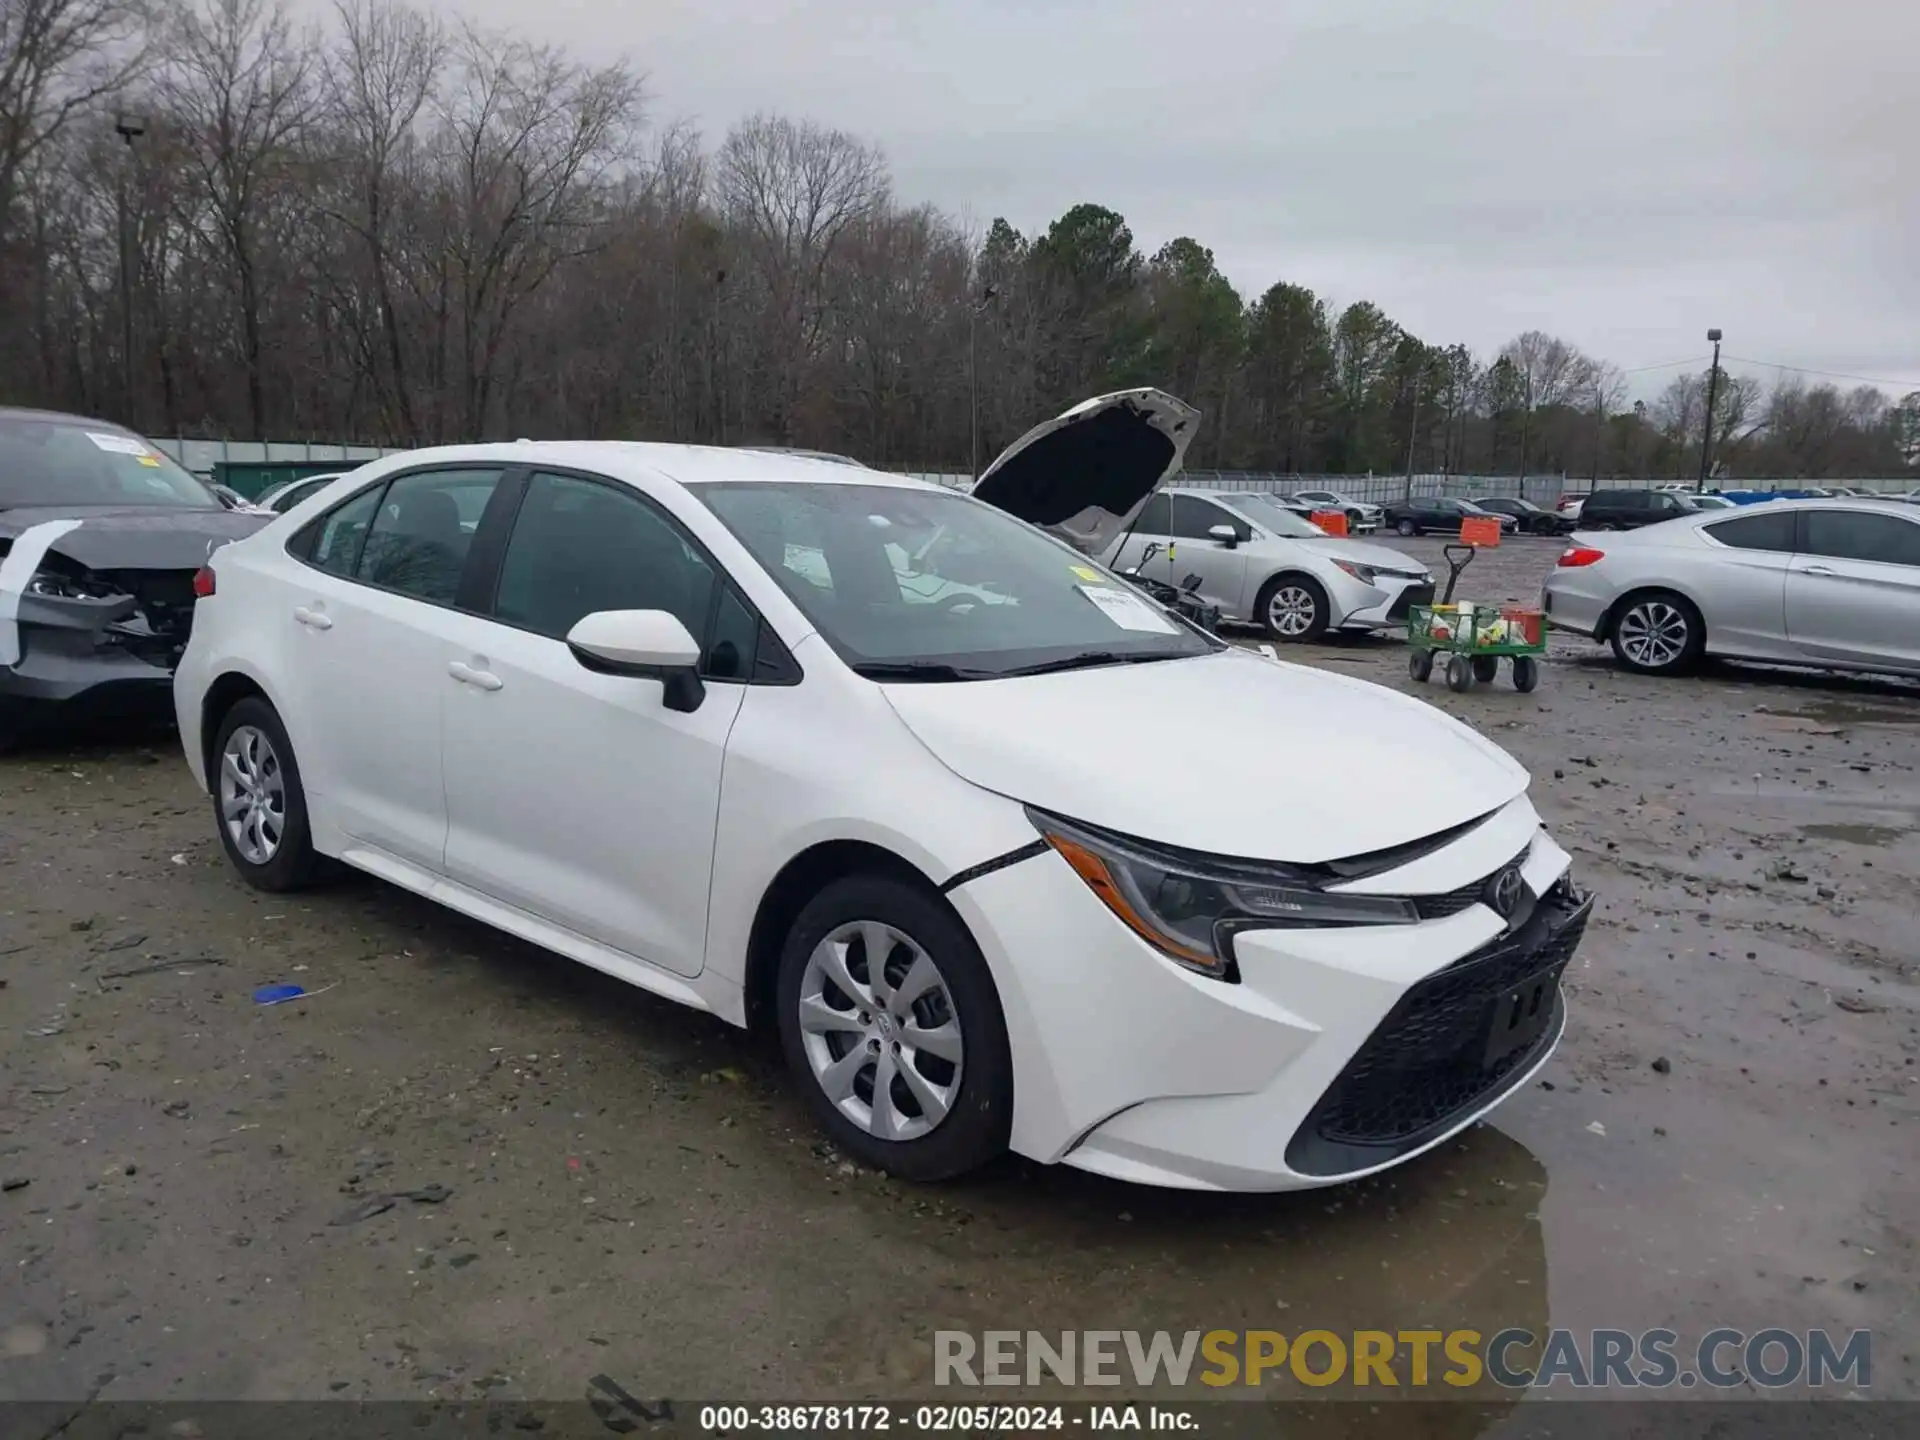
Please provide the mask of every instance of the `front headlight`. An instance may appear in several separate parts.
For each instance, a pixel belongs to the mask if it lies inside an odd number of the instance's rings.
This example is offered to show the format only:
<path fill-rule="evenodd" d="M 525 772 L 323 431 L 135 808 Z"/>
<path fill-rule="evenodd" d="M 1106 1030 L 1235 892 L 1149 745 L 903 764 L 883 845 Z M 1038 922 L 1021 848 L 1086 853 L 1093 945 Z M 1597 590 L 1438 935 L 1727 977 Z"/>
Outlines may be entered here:
<path fill-rule="evenodd" d="M 1030 808 L 1026 811 L 1041 835 L 1124 924 L 1170 959 L 1212 978 L 1238 982 L 1232 937 L 1245 930 L 1414 923 L 1419 918 L 1413 902 L 1399 898 L 1332 893 L 1316 888 L 1315 877 L 1293 867 L 1171 851 L 1094 830 Z"/>
<path fill-rule="evenodd" d="M 90 577 L 75 576 L 48 569 L 41 569 L 29 578 L 26 587 L 27 594 L 44 598 L 62 600 L 116 600 L 124 597 L 115 588 Z"/>
<path fill-rule="evenodd" d="M 1376 579 L 1378 573 L 1374 567 L 1337 559 L 1332 562 L 1336 567 L 1364 585 L 1371 587 L 1375 585 Z"/>

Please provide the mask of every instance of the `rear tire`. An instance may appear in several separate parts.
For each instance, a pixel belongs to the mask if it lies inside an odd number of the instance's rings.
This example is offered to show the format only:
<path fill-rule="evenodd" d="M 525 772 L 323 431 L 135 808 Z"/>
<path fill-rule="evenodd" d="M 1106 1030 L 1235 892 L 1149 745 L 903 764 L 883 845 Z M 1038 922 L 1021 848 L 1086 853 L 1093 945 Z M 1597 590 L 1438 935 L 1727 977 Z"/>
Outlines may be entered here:
<path fill-rule="evenodd" d="M 1668 591 L 1646 591 L 1629 595 L 1620 602 L 1608 626 L 1609 641 L 1618 662 L 1630 672 L 1653 675 L 1680 675 L 1696 668 L 1704 652 L 1706 637 L 1704 622 L 1697 609 L 1683 597 Z"/>
<path fill-rule="evenodd" d="M 1449 660 L 1446 671 L 1446 681 L 1450 690 L 1460 693 L 1470 690 L 1474 682 L 1474 675 L 1468 657 L 1461 655 L 1455 655 Z"/>
<path fill-rule="evenodd" d="M 321 858 L 313 848 L 299 767 L 285 729 L 273 707 L 258 695 L 239 700 L 222 717 L 216 729 L 208 778 L 217 830 L 229 860 L 247 883 L 266 892 L 280 893 L 300 889 L 311 883 L 321 869 Z"/>
<path fill-rule="evenodd" d="M 1424 683 L 1430 679 L 1434 663 L 1433 652 L 1425 650 L 1415 650 L 1409 654 L 1409 674 L 1415 682 Z"/>
<path fill-rule="evenodd" d="M 935 1181 L 959 1175 L 997 1158 L 1008 1146 L 1013 1098 L 1012 1063 L 1003 1013 L 988 967 L 963 923 L 929 890 L 889 876 L 869 872 L 830 883 L 800 912 L 783 946 L 777 988 L 778 1022 L 784 1053 L 811 1109 L 836 1146 L 860 1163 L 912 1181 Z"/>
<path fill-rule="evenodd" d="M 1472 658 L 1472 671 L 1475 681 L 1481 683 L 1492 683 L 1498 676 L 1498 658 L 1491 656 L 1477 656 Z"/>
<path fill-rule="evenodd" d="M 1256 615 L 1270 638 L 1279 643 L 1307 643 L 1317 641 L 1324 635 L 1330 624 L 1330 604 L 1324 589 L 1308 575 L 1284 574 L 1273 578 L 1262 588 L 1256 603 Z"/>
<path fill-rule="evenodd" d="M 1513 660 L 1513 680 L 1516 690 L 1522 693 L 1530 693 L 1537 687 L 1539 676 L 1539 664 L 1533 656 L 1519 656 Z"/>
<path fill-rule="evenodd" d="M 1404 538 L 1411 538 L 1419 533 L 1417 525 L 1410 519 L 1403 518 L 1396 523 L 1395 528 L 1397 533 Z"/>

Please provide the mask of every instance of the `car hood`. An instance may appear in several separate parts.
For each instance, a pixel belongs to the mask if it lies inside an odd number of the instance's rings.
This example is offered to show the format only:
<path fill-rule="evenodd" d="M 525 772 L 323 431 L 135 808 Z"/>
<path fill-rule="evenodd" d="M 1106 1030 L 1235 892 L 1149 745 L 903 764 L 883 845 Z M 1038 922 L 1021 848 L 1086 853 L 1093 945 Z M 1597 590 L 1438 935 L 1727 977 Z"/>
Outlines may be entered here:
<path fill-rule="evenodd" d="M 885 685 L 882 691 L 910 730 L 952 771 L 987 790 L 1123 834 L 1207 853 L 1301 865 L 1343 859 L 1407 843 L 1485 815 L 1526 791 L 1530 776 L 1514 759 L 1460 722 L 1422 702 L 1387 688 L 1231 648 L 1208 656 L 980 682 Z"/>
<path fill-rule="evenodd" d="M 11 542 L 26 530 L 51 521 L 79 522 L 53 542 L 51 549 L 80 565 L 93 570 L 150 569 L 198 569 L 217 546 L 250 535 L 276 518 L 270 513 L 253 514 L 216 508 L 137 507 L 24 507 L 0 511 L 0 541 Z"/>
<path fill-rule="evenodd" d="M 1141 388 L 1093 397 L 1029 431 L 1002 452 L 986 470 L 973 489 L 974 496 L 1048 531 L 1089 556 L 1100 555 L 1127 529 L 1161 483 L 1179 471 L 1200 414 L 1196 409 L 1159 389 Z"/>
<path fill-rule="evenodd" d="M 1312 554 L 1377 569 L 1410 573 L 1430 574 L 1429 567 L 1415 557 L 1382 545 L 1329 536 L 1323 540 L 1310 537 L 1280 537 L 1279 542 L 1263 542 L 1260 548 L 1279 543 L 1304 547 Z"/>

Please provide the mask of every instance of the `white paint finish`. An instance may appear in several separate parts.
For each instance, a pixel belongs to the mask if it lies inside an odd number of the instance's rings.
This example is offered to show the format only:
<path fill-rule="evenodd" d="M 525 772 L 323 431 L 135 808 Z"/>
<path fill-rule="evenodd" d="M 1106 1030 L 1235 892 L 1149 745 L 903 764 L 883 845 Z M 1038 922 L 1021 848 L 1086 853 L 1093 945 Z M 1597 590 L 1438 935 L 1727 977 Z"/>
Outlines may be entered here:
<path fill-rule="evenodd" d="M 23 654 L 17 619 L 20 603 L 28 583 L 38 570 L 48 548 L 56 541 L 82 525 L 79 519 L 61 519 L 28 527 L 15 538 L 7 555 L 0 562 L 0 668 L 18 664 Z"/>
<path fill-rule="evenodd" d="M 595 656 L 619 664 L 665 668 L 690 668 L 698 662 L 700 647 L 681 620 L 667 611 L 655 610 L 600 611 L 581 618 L 567 634 L 568 643 Z"/>
<path fill-rule="evenodd" d="M 1433 707 L 1381 687 L 1233 649 L 1211 656 L 962 685 L 888 685 L 886 696 L 917 736 L 951 769 L 987 789 L 1124 834 L 1218 855 L 1304 863 L 1367 853 L 1457 825 L 1497 807 L 1525 790 L 1527 775 L 1515 762 Z M 1176 745 L 1143 744 L 1143 737 L 1180 737 Z"/>
<path fill-rule="evenodd" d="M 435 455 L 460 461 L 519 459 L 593 470 L 652 495 L 706 545 L 794 652 L 805 677 L 797 686 L 713 685 L 692 716 L 664 709 L 661 681 L 588 672 L 560 641 L 332 579 L 286 556 L 289 516 L 219 552 L 217 593 L 203 605 L 176 680 L 176 705 L 197 776 L 201 700 L 222 674 L 247 674 L 281 711 L 308 783 L 316 847 L 487 923 L 678 1001 L 743 1024 L 748 943 L 756 910 L 782 868 L 817 845 L 856 843 L 882 849 L 935 883 L 1034 840 L 1023 801 L 1192 850 L 1306 861 L 1399 845 L 1498 809 L 1494 819 L 1392 877 L 1403 888 L 1440 891 L 1510 859 L 1534 833 L 1525 874 L 1540 889 L 1566 865 L 1525 799 L 1526 773 L 1487 741 L 1427 705 L 1387 690 L 1239 651 L 1198 659 L 967 684 L 877 685 L 851 673 L 670 470 L 842 483 L 874 478 L 844 466 L 662 446 L 490 446 Z M 1005 1013 L 1014 1063 L 1013 1146 L 1023 1154 L 1156 1183 L 1265 1189 L 1324 1183 L 1286 1170 L 1284 1139 L 1406 986 L 1492 937 L 1500 922 L 1481 906 L 1438 921 L 1357 931 L 1246 932 L 1236 942 L 1244 983 L 1227 986 L 1174 964 L 1132 935 L 1054 852 L 1044 853 L 962 884 L 947 897 L 981 948 Z M 1201 744 L 1142 745 L 1157 735 L 1189 735 Z M 327 631 L 296 620 L 296 608 L 334 621 Z"/>
<path fill-rule="evenodd" d="M 746 686 L 709 683 L 702 705 L 688 715 L 665 708 L 662 680 L 601 673 L 584 668 L 565 642 L 471 616 L 448 614 L 442 658 L 492 682 L 446 682 L 441 752 L 447 822 L 444 872 L 449 879 L 587 939 L 686 976 L 703 967 L 714 835 L 727 739 Z M 679 620 L 660 614 L 685 636 Z"/>

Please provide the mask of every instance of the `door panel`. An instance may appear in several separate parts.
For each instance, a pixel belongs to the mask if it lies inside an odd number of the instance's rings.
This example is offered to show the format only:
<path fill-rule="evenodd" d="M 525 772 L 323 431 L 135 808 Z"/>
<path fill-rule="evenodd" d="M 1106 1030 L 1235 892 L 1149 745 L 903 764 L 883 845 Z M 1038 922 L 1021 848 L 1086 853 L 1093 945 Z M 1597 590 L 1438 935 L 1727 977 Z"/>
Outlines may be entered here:
<path fill-rule="evenodd" d="M 324 516 L 307 564 L 294 565 L 281 601 L 292 642 L 291 709 L 303 722 L 300 750 L 304 783 L 317 813 L 352 840 L 371 845 L 432 871 L 440 868 L 447 825 L 440 748 L 447 636 L 460 617 L 448 607 L 464 566 L 477 516 L 484 512 L 502 472 L 470 469 L 410 473 L 355 497 Z"/>
<path fill-rule="evenodd" d="M 1225 524 L 1250 537 L 1251 527 L 1219 506 L 1197 496 L 1175 494 L 1171 497 L 1173 553 L 1169 569 L 1169 582 L 1179 588 L 1193 574 L 1200 575 L 1199 596 L 1206 602 L 1218 605 L 1229 614 L 1242 617 L 1248 613 L 1244 597 L 1248 567 L 1244 546 L 1228 547 L 1208 534 L 1211 527 Z"/>
<path fill-rule="evenodd" d="M 690 715 L 665 708 L 662 680 L 586 670 L 562 638 L 584 614 L 611 609 L 668 609 L 703 638 L 723 587 L 715 570 L 659 511 L 627 487 L 576 476 L 535 474 L 502 554 L 493 619 L 467 615 L 437 661 L 445 700 L 444 757 L 449 825 L 444 863 L 450 878 L 559 926 L 681 975 L 697 975 L 703 964 L 713 845 L 725 743 L 744 696 L 744 684 L 707 682 L 703 701 Z"/>
<path fill-rule="evenodd" d="M 1801 514 L 1801 553 L 1795 556 L 1786 585 L 1787 630 L 1796 648 L 1809 657 L 1841 663 L 1920 669 L 1920 523 L 1863 510 L 1808 510 Z"/>

